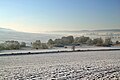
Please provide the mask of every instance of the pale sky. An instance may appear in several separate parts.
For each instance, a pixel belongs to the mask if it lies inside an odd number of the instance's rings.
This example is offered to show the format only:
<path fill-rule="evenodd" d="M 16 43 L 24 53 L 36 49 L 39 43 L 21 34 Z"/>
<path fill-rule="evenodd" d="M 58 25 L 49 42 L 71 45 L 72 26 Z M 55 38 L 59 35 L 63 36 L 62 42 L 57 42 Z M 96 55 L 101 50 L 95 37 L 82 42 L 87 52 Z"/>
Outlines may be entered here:
<path fill-rule="evenodd" d="M 87 30 L 106 29 L 120 29 L 120 0 L 0 0 L 0 27 L 13 29 L 18 31 L 31 32 L 51 31 L 56 31 L 68 30 L 72 31 L 73 30 Z"/>

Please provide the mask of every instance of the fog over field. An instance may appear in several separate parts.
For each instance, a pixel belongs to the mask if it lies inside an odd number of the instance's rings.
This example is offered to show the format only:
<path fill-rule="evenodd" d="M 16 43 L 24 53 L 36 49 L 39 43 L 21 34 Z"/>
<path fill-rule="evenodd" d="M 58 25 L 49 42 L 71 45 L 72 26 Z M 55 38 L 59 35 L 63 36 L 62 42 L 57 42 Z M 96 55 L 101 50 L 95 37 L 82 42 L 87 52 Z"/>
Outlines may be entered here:
<path fill-rule="evenodd" d="M 18 55 L 4 56 L 0 56 L 0 80 L 109 80 L 107 79 L 114 80 L 120 80 L 120 52 L 118 51 L 89 51 L 87 52 L 76 52 L 56 53 L 39 54 L 23 55 Z M 61 38 L 59 37 L 73 35 L 74 37 L 81 36 L 87 36 L 93 39 L 102 37 L 103 39 L 106 38 L 111 38 L 111 39 L 113 42 L 117 40 L 120 41 L 120 31 L 118 30 L 108 30 L 82 31 L 60 31 L 41 33 L 31 33 L 21 32 L 15 31 L 10 29 L 0 28 L 0 41 L 3 42 L 9 40 L 16 40 L 20 42 L 24 41 L 25 42 L 29 45 L 34 41 L 36 40 L 40 40 L 43 42 L 47 42 L 47 40 L 51 38 L 52 39 Z M 40 52 L 59 51 L 70 51 L 72 50 L 71 47 L 66 48 L 62 47 L 63 48 L 44 49 L 34 50 L 36 49 L 30 50 L 32 49 L 24 50 L 4 50 L 0 51 L 1 54 L 22 53 L 27 53 L 32 52 L 30 53 Z M 77 46 L 75 50 L 93 50 L 116 49 L 120 49 L 120 47 L 119 46 L 105 47 L 91 46 L 83 45 L 79 45 L 81 46 Z"/>
<path fill-rule="evenodd" d="M 73 31 L 51 31 L 39 33 L 34 33 L 20 32 L 13 30 L 4 28 L 0 28 L 0 42 L 3 42 L 9 40 L 16 40 L 21 42 L 23 41 L 27 43 L 28 44 L 29 44 L 34 41 L 37 40 L 41 40 L 42 42 L 46 42 L 50 39 L 54 39 L 53 40 L 57 38 L 61 38 L 62 36 L 66 36 L 73 35 L 75 37 L 83 36 L 87 36 L 94 39 L 94 38 L 98 38 L 102 37 L 103 39 L 109 37 L 113 40 L 111 41 L 116 41 L 118 40 L 119 42 L 120 38 L 120 30 L 118 29 L 108 30 L 110 29 L 106 30 L 89 30 Z"/>

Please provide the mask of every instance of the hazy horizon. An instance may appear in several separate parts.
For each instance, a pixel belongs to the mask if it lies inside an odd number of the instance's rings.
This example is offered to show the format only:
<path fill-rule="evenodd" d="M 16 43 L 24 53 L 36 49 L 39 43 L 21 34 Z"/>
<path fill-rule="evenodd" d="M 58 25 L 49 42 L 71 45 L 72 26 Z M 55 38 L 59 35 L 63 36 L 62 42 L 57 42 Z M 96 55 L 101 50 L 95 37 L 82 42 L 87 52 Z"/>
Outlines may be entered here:
<path fill-rule="evenodd" d="M 0 31 L 3 31 L 1 30 L 6 31 L 14 31 L 18 32 L 31 33 L 45 33 L 50 34 L 46 32 L 80 32 L 84 31 L 83 32 L 87 31 L 91 31 L 89 32 L 94 31 L 120 31 L 120 29 L 113 29 L 115 28 L 111 29 L 92 29 L 80 30 L 56 30 L 46 31 L 34 32 L 21 31 L 13 29 L 8 28 L 0 27 Z"/>
<path fill-rule="evenodd" d="M 66 31 L 87 30 L 93 30 L 112 29 L 120 29 L 120 0 L 43 0 L 18 0 L 4 0 L 0 1 L 0 27 L 12 29 L 17 31 L 26 32 L 36 33 L 40 32 L 51 31 Z"/>
<path fill-rule="evenodd" d="M 40 32 L 41 33 L 34 32 L 36 33 L 31 32 L 27 32 L 15 31 L 11 29 L 3 28 L 0 27 L 0 35 L 1 39 L 0 37 L 0 42 L 3 42 L 9 40 L 16 40 L 21 42 L 22 41 L 29 43 L 35 40 L 41 40 L 43 42 L 47 42 L 47 40 L 51 39 L 55 39 L 60 38 L 64 36 L 69 36 L 71 35 L 75 37 L 83 36 L 87 36 L 92 38 L 93 40 L 93 38 L 106 37 L 112 37 L 110 38 L 115 37 L 119 37 L 120 35 L 120 29 L 116 29 L 110 30 L 112 29 L 104 30 L 98 30 L 90 31 L 92 30 L 87 30 L 79 31 L 81 30 L 77 31 L 56 31 L 42 32 L 44 33 Z M 115 39 L 112 40 L 114 41 L 119 40 L 119 38 L 115 38 Z"/>

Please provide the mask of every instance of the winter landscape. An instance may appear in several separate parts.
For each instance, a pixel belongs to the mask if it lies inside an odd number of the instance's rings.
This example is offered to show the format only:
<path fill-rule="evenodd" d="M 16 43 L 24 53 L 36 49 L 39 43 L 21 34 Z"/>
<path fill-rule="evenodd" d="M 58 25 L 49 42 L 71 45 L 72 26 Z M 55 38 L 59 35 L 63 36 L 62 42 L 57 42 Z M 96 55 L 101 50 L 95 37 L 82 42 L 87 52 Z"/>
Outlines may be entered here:
<path fill-rule="evenodd" d="M 75 43 L 71 45 L 65 43 L 69 43 L 68 42 L 63 40 L 65 39 L 63 38 L 70 40 L 69 37 L 60 38 L 58 39 L 62 41 L 62 45 L 66 45 L 62 47 L 56 44 L 55 43 L 56 38 L 55 40 L 53 45 L 51 42 L 49 44 L 49 39 L 47 43 L 48 47 L 52 45 L 52 47 L 45 49 L 38 47 L 42 45 L 34 45 L 35 48 L 33 48 L 33 44 L 31 47 L 30 45 L 30 41 L 27 41 L 27 45 L 22 48 L 16 49 L 15 50 L 11 48 L 8 50 L 0 50 L 0 80 L 120 80 L 120 46 L 119 46 L 115 44 L 119 44 L 119 33 L 117 37 L 118 42 L 117 43 L 112 39 L 111 41 L 107 41 L 107 45 L 102 45 L 106 43 L 105 42 L 101 42 L 101 39 L 96 37 L 96 38 L 92 39 L 93 43 L 97 39 L 97 43 L 95 44 L 89 44 L 83 41 L 82 43 L 81 39 L 87 38 L 85 37 L 79 37 L 77 44 L 77 46 Z M 9 45 L 7 42 L 6 46 L 10 47 L 11 45 L 14 46 L 16 45 L 10 42 L 12 42 L 13 41 L 9 41 Z M 27 55 L 13 55 L 18 53 L 25 54 L 23 53 L 28 53 Z M 6 34 L 8 31 L 2 29 L 0 30 Z M 1 54 L 13 54 L 11 55 L 6 55 L 1 56 Z M 89 50 L 101 50 L 99 51 L 87 51 Z M 75 46 L 75 50 L 74 52 L 72 46 Z M 9 32 L 13 33 L 15 33 L 13 30 L 13 32 L 10 30 Z M 3 39 L 7 41 L 7 40 L 5 37 L 1 39 Z M 18 38 L 19 43 L 21 41 L 23 41 Z M 76 40 L 75 39 L 77 38 L 74 38 L 74 40 L 72 43 L 75 42 Z M 34 54 L 35 52 L 40 53 L 38 54 Z M 38 36 L 39 38 L 38 34 L 32 34 Z M 41 54 L 41 52 L 44 52 L 44 54 Z M 61 51 L 66 51 L 64 52 L 59 52 Z M 68 51 L 72 51 L 73 52 L 68 52 Z M 113 32 L 114 34 L 117 32 Z M 45 37 L 47 36 L 43 36 L 41 37 Z M 78 46 L 78 42 L 80 43 Z M 54 38 L 53 39 L 56 37 L 54 36 L 53 35 Z M 24 41 L 26 42 L 26 40 L 23 40 Z M 29 54 L 30 52 L 31 53 L 33 54 Z M 61 34 L 62 36 L 64 35 L 62 34 Z M 22 38 L 25 39 L 25 38 L 26 37 Z M 113 50 L 114 48 L 115 50 L 115 51 Z M 111 43 L 112 40 L 112 45 Z M 58 47 L 55 46 L 57 45 Z M 106 50 L 108 51 L 103 51 Z M 75 52 L 78 51 L 80 52 Z"/>
<path fill-rule="evenodd" d="M 120 80 L 120 0 L 0 0 L 0 80 Z"/>

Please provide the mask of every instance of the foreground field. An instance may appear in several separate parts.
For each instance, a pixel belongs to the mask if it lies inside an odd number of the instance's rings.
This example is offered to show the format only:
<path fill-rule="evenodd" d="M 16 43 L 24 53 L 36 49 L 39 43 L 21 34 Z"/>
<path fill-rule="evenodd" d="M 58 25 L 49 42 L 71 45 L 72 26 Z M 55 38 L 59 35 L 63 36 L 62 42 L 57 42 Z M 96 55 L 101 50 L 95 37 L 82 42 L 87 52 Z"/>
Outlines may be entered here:
<path fill-rule="evenodd" d="M 120 80 L 120 51 L 100 51 L 98 52 L 77 52 L 65 53 L 47 54 L 29 55 L 11 56 L 1 56 L 0 59 L 0 80 Z"/>

